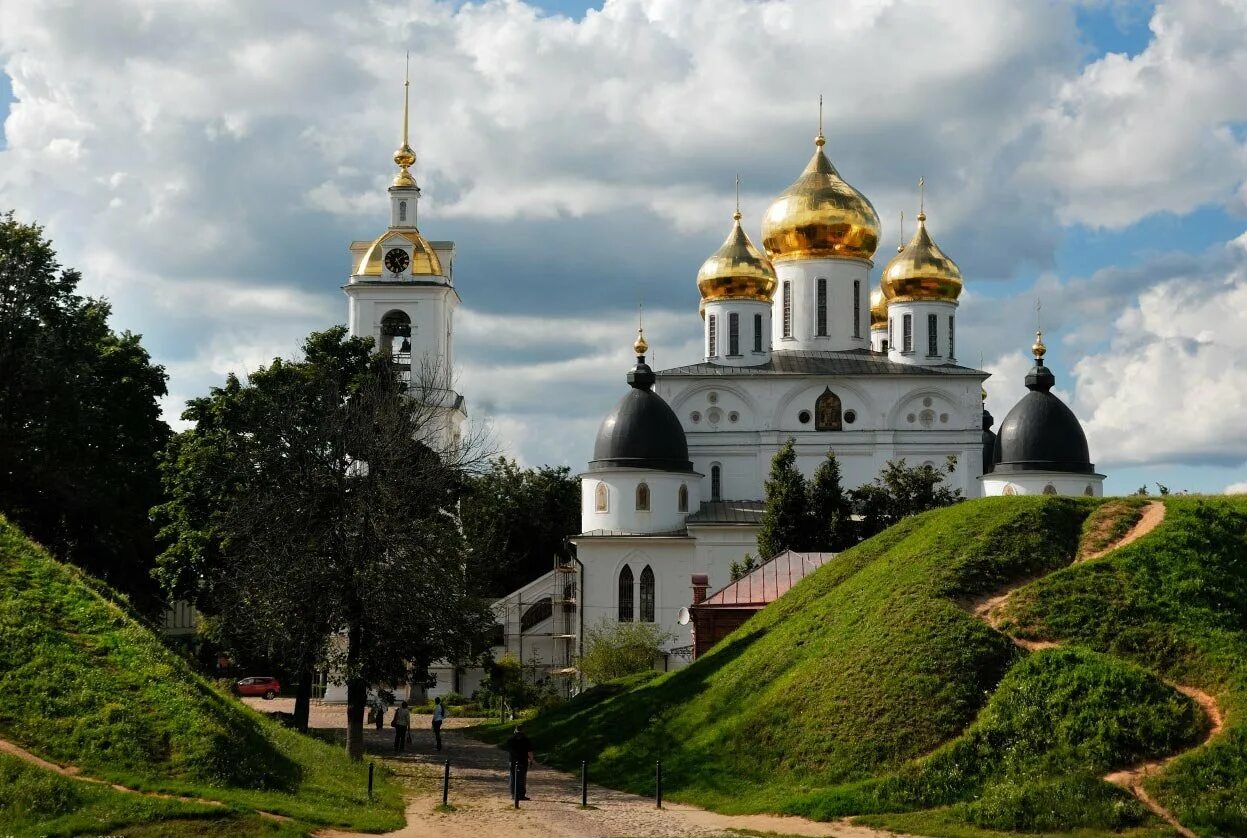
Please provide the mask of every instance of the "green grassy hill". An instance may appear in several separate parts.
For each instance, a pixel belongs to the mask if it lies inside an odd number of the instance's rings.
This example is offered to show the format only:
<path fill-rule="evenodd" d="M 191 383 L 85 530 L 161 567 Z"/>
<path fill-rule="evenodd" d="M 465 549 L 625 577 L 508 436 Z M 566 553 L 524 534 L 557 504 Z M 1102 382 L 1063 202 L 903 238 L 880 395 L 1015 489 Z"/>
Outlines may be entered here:
<path fill-rule="evenodd" d="M 1218 696 L 1228 713 L 1226 733 L 1171 765 L 1146 788 L 1201 835 L 1247 835 L 1247 726 L 1238 721 L 1247 664 L 1247 501 L 1226 498 L 1166 500 L 1168 515 L 1157 531 L 1096 561 L 1070 566 L 1085 537 L 1084 552 L 1138 520 L 1138 506 L 1069 498 L 1004 498 L 973 501 L 916 517 L 837 557 L 694 664 L 676 673 L 606 685 L 531 723 L 539 754 L 569 769 L 588 759 L 595 781 L 643 793 L 652 792 L 654 760 L 662 757 L 666 795 L 730 812 L 779 811 L 821 818 L 864 814 L 866 822 L 929 835 L 966 836 L 1013 832 L 1172 835 L 1133 795 L 1100 779 L 1107 773 L 1198 746 L 1210 728 L 1201 708 L 1165 681 L 1198 686 Z M 973 600 L 1035 578 L 1010 600 L 1008 616 L 1027 637 L 1061 642 L 1060 647 L 1027 654 L 970 612 Z"/>
<path fill-rule="evenodd" d="M 93 832 L 106 833 L 123 824 L 166 819 L 229 818 L 234 835 L 243 830 L 301 832 L 300 824 L 333 824 L 368 830 L 393 829 L 403 824 L 401 791 L 393 780 L 383 776 L 373 802 L 367 799 L 366 768 L 349 762 L 340 749 L 283 728 L 213 688 L 109 597 L 111 593 L 76 570 L 55 561 L 0 518 L 0 736 L 48 760 L 81 768 L 83 774 L 133 788 L 204 798 L 229 804 L 223 809 L 137 797 L 67 779 L 6 757 L 0 764 L 0 833 L 79 834 L 83 823 L 103 823 Z M 279 827 L 245 814 L 256 809 L 292 817 L 300 823 Z"/>

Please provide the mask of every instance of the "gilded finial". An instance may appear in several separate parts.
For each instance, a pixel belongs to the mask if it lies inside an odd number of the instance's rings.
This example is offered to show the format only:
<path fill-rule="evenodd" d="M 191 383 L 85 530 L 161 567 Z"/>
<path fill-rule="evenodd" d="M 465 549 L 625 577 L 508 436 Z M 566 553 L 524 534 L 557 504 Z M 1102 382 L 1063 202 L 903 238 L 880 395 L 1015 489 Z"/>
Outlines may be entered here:
<path fill-rule="evenodd" d="M 399 166 L 400 170 L 391 184 L 396 187 L 416 187 L 416 182 L 408 170 L 416 161 L 416 156 L 409 144 L 409 65 L 410 52 L 407 52 L 407 68 L 405 72 L 402 138 L 402 144 L 394 153 L 394 162 Z"/>
<path fill-rule="evenodd" d="M 815 141 L 816 146 L 820 148 L 824 146 L 826 141 L 824 136 L 823 127 L 823 97 L 821 93 L 819 96 L 819 111 L 818 134 Z"/>
<path fill-rule="evenodd" d="M 920 198 L 920 210 L 917 219 L 920 224 L 926 221 L 925 208 L 925 179 L 921 176 L 919 180 Z"/>
<path fill-rule="evenodd" d="M 904 234 L 903 230 L 904 214 L 903 209 L 900 213 L 900 220 L 897 253 L 903 252 L 905 246 L 904 241 Z"/>
<path fill-rule="evenodd" d="M 1032 351 L 1037 365 L 1042 365 L 1044 356 L 1046 353 L 1046 346 L 1043 341 L 1043 336 L 1041 320 L 1041 311 L 1042 305 L 1041 300 L 1037 299 L 1036 304 L 1036 320 L 1037 324 L 1036 335 L 1036 340 L 1032 347 Z"/>
<path fill-rule="evenodd" d="M 648 351 L 648 344 L 644 337 L 642 320 L 643 312 L 643 304 L 638 303 L 638 324 L 637 337 L 633 345 L 634 350 L 637 356 L 642 356 Z"/>
<path fill-rule="evenodd" d="M 985 403 L 988 394 L 985 388 L 981 388 L 981 400 Z"/>
<path fill-rule="evenodd" d="M 738 173 L 736 176 L 736 204 L 733 219 L 738 222 L 741 220 L 742 216 L 740 209 L 740 177 Z"/>

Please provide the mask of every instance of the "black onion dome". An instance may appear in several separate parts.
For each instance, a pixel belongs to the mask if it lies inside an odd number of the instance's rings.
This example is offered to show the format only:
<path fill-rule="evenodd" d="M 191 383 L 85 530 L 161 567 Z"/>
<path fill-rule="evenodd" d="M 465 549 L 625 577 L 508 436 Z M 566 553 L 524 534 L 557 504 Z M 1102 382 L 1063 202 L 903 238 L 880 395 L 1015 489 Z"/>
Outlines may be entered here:
<path fill-rule="evenodd" d="M 994 422 L 994 416 L 984 407 L 982 414 L 982 445 L 983 449 L 982 456 L 983 474 L 989 473 L 994 470 L 996 451 L 996 443 L 997 435 L 990 430 Z"/>
<path fill-rule="evenodd" d="M 1094 474 L 1094 466 L 1089 460 L 1089 453 L 1085 434 L 1077 418 L 1067 405 L 1049 392 L 1055 382 L 1053 374 L 1042 363 L 1041 355 L 1024 380 L 1029 391 L 1010 411 L 1000 426 L 996 442 L 994 471 L 1000 473 L 1034 471 L 1048 471 L 1087 474 Z"/>
<path fill-rule="evenodd" d="M 590 471 L 614 468 L 639 468 L 665 471 L 692 472 L 685 433 L 675 413 L 662 397 L 652 391 L 656 377 L 642 355 L 638 355 L 637 366 L 628 373 L 627 379 L 632 388 L 603 420 L 595 440 L 593 460 L 589 464 Z"/>

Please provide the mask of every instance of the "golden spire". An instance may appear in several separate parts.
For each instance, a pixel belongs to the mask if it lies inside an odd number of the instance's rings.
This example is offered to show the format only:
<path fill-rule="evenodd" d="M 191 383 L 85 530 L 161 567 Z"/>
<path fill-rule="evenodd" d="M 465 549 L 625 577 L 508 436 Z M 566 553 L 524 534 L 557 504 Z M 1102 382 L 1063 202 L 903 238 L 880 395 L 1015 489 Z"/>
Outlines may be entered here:
<path fill-rule="evenodd" d="M 1037 298 L 1036 305 L 1036 318 L 1037 326 L 1035 343 L 1031 347 L 1037 366 L 1042 366 L 1044 357 L 1046 353 L 1046 346 L 1043 341 L 1043 337 L 1041 319 L 1041 301 Z"/>
<path fill-rule="evenodd" d="M 642 322 L 642 317 L 643 309 L 642 304 L 638 304 L 638 324 L 637 337 L 633 345 L 634 350 L 636 355 L 642 356 L 648 351 L 648 344 L 644 337 Z"/>
<path fill-rule="evenodd" d="M 409 111 L 409 51 L 407 57 L 407 69 L 405 73 L 402 139 L 402 144 L 395 152 L 393 158 L 400 170 L 392 182 L 393 187 L 411 188 L 416 186 L 416 182 L 408 170 L 416 161 L 416 156 L 409 144 L 408 137 Z"/>
<path fill-rule="evenodd" d="M 741 220 L 742 216 L 740 209 L 740 177 L 738 173 L 736 176 L 736 203 L 735 212 L 733 216 L 734 221 L 738 222 Z"/>
<path fill-rule="evenodd" d="M 901 253 L 904 249 L 905 246 L 904 241 L 903 224 L 904 220 L 904 213 L 902 209 L 900 212 L 899 233 L 898 237 L 897 254 Z"/>
<path fill-rule="evenodd" d="M 959 268 L 932 240 L 925 226 L 925 179 L 919 178 L 920 210 L 917 216 L 918 224 L 911 240 L 885 267 L 881 279 L 882 290 L 890 302 L 919 300 L 954 302 L 963 288 L 963 279 Z"/>
<path fill-rule="evenodd" d="M 701 300 L 701 309 L 703 316 L 706 303 L 727 299 L 771 302 L 777 283 L 774 266 L 753 244 L 741 226 L 742 216 L 739 205 L 739 176 L 737 176 L 737 205 L 733 217 L 733 225 L 726 239 L 719 249 L 704 261 L 697 274 L 697 282 Z"/>
<path fill-rule="evenodd" d="M 925 204 L 925 179 L 921 176 L 919 180 L 920 198 L 920 210 L 917 219 L 920 225 L 926 220 L 924 208 Z"/>
<path fill-rule="evenodd" d="M 817 147 L 822 148 L 826 143 L 823 130 L 823 97 L 820 92 L 819 99 L 819 119 L 818 124 L 819 128 L 815 143 Z"/>

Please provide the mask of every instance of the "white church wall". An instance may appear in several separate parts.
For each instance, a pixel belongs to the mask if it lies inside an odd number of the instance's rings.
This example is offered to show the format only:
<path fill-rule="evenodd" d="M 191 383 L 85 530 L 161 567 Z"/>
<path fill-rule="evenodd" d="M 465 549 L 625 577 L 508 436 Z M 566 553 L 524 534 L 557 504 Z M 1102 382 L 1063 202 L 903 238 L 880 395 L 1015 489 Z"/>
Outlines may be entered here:
<path fill-rule="evenodd" d="M 582 532 L 605 530 L 633 533 L 667 532 L 681 528 L 687 514 L 698 510 L 701 498 L 702 475 L 694 473 L 663 472 L 650 469 L 605 469 L 581 474 Z M 649 488 L 649 510 L 638 509 L 638 487 L 643 483 Z M 688 488 L 688 501 L 685 509 L 680 509 L 679 492 L 681 485 Z M 605 488 L 605 509 L 600 503 L 601 487 Z"/>
<path fill-rule="evenodd" d="M 1031 472 L 997 473 L 989 473 L 981 478 L 983 496 L 1054 494 L 1068 496 L 1102 496 L 1104 475 L 1096 474 L 1073 474 L 1065 472 L 1054 472 L 1032 471 Z"/>
<path fill-rule="evenodd" d="M 869 306 L 871 262 L 857 259 L 834 258 L 778 262 L 775 266 L 778 286 L 772 305 L 772 349 L 779 350 L 839 351 L 853 349 L 869 349 Z M 820 334 L 818 311 L 818 279 L 826 279 L 826 334 Z M 784 300 L 786 283 L 790 296 L 788 304 L 791 310 L 791 335 L 785 336 Z M 857 300 L 854 304 L 854 283 L 857 283 Z"/>
<path fill-rule="evenodd" d="M 771 303 L 752 300 L 715 300 L 705 304 L 703 314 L 704 356 L 715 363 L 727 366 L 754 366 L 766 363 L 770 356 L 772 333 L 770 321 Z M 733 316 L 737 317 L 737 340 L 734 348 L 731 337 L 731 325 Z"/>

